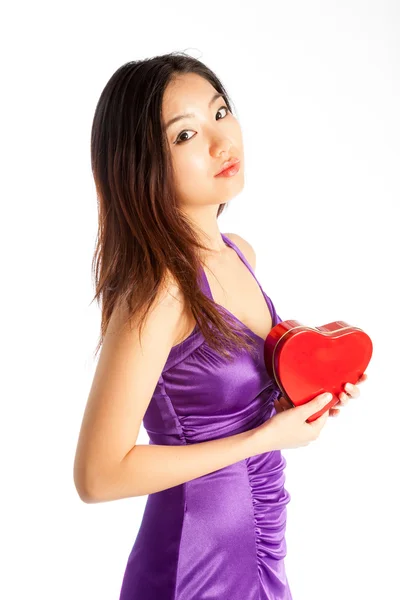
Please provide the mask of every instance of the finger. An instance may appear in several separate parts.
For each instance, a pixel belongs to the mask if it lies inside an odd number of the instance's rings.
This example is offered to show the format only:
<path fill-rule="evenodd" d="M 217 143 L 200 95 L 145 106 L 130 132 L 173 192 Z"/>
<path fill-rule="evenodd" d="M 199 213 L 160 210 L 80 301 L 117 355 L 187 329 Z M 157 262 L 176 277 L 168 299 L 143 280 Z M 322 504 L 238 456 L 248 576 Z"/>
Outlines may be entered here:
<path fill-rule="evenodd" d="M 360 396 L 360 392 L 359 388 L 355 385 L 354 385 L 349 382 L 345 384 L 344 388 L 348 395 L 352 397 L 352 398 L 356 398 Z"/>
<path fill-rule="evenodd" d="M 338 397 L 339 397 L 339 401 L 337 404 L 340 406 L 345 406 L 348 402 L 350 400 L 350 396 L 344 392 L 341 392 Z"/>
<path fill-rule="evenodd" d="M 335 417 L 339 416 L 340 412 L 340 409 L 332 408 L 330 408 L 329 411 L 329 416 Z"/>

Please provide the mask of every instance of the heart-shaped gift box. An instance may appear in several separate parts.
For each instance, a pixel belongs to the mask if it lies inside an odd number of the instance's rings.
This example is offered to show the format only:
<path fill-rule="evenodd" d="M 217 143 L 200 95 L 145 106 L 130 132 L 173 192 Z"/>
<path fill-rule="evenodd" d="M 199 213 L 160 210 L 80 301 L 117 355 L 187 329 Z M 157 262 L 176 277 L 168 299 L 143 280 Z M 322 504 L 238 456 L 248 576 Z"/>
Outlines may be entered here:
<path fill-rule="evenodd" d="M 339 395 L 344 389 L 344 385 L 348 382 L 356 384 L 368 366 L 372 355 L 372 341 L 364 331 L 343 321 L 337 321 L 318 327 L 306 326 L 296 320 L 287 320 L 279 323 L 271 329 L 264 343 L 264 360 L 269 375 L 274 378 L 284 397 L 295 406 L 307 403 L 316 396 L 325 392 L 331 392 L 333 397 L 322 409 L 308 418 L 306 422 L 312 422 L 340 400 Z"/>

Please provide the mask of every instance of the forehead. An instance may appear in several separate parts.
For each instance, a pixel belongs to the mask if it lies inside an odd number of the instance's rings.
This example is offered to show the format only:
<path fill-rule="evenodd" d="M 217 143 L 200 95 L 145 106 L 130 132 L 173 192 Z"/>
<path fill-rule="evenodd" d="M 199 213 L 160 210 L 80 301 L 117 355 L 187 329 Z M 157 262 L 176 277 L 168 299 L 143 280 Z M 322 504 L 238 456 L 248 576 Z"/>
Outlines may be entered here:
<path fill-rule="evenodd" d="M 207 106 L 207 102 L 216 91 L 209 81 L 194 73 L 189 73 L 185 74 L 180 74 L 170 81 L 165 90 L 163 98 L 162 107 L 163 116 L 166 119 L 189 106 Z"/>

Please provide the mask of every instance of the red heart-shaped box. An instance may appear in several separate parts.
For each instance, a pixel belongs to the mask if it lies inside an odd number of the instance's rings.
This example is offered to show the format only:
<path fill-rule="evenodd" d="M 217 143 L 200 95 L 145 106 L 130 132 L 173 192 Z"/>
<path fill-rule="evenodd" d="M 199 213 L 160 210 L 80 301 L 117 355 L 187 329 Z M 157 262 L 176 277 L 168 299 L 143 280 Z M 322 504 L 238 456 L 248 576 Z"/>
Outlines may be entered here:
<path fill-rule="evenodd" d="M 269 375 L 274 378 L 284 397 L 295 406 L 305 404 L 321 393 L 332 392 L 333 398 L 322 409 L 308 418 L 306 422 L 312 422 L 340 400 L 339 395 L 344 389 L 344 385 L 348 382 L 356 384 L 370 362 L 373 347 L 370 337 L 362 330 L 343 321 L 337 321 L 318 327 L 307 326 L 295 320 L 285 320 L 273 327 L 265 340 L 264 347 L 264 360 Z"/>

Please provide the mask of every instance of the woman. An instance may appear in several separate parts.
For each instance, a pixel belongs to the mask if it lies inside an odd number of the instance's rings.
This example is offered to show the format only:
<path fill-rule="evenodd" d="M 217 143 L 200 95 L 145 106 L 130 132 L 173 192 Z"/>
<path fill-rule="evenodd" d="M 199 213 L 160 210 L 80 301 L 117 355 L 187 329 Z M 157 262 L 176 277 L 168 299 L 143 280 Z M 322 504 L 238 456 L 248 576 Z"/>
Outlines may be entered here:
<path fill-rule="evenodd" d="M 217 220 L 228 202 L 242 190 L 244 182 L 244 160 L 241 130 L 221 81 L 205 64 L 181 52 L 124 64 L 109 80 L 96 107 L 92 132 L 92 168 L 98 196 L 99 230 L 96 252 L 96 297 L 102 300 L 101 353 L 85 411 L 75 459 L 75 484 L 82 500 L 92 503 L 148 494 L 142 522 L 126 566 L 119 600 L 280 600 L 292 598 L 284 566 L 286 506 L 291 497 L 284 487 L 285 460 L 280 449 L 304 446 L 316 439 L 326 422 L 328 411 L 311 424 L 305 420 L 329 402 L 323 394 L 302 406 L 288 410 L 275 381 L 268 376 L 263 359 L 264 340 L 272 327 L 282 320 L 254 275 L 255 255 L 251 245 L 236 234 L 220 234 Z M 148 445 L 135 444 L 142 421 L 151 441 Z M 342 402 L 360 393 L 355 385 L 348 395 L 343 393 Z"/>

